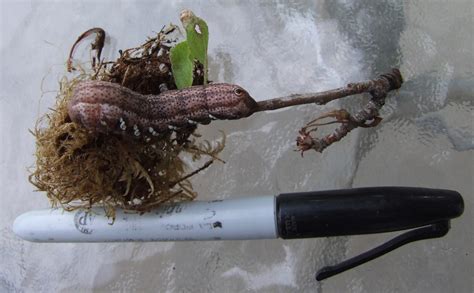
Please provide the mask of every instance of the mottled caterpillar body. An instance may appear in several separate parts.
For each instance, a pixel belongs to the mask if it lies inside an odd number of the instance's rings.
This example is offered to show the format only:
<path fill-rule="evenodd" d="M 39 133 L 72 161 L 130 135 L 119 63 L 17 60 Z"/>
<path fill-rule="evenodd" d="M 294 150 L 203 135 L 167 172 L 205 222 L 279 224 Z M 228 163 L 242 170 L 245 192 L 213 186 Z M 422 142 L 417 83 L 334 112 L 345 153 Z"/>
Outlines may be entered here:
<path fill-rule="evenodd" d="M 238 119 L 249 116 L 258 110 L 258 104 L 244 89 L 237 85 L 222 83 L 203 86 L 195 86 L 180 90 L 170 90 L 157 95 L 143 95 L 115 83 L 100 81 L 86 81 L 78 84 L 74 89 L 73 96 L 68 106 L 68 110 L 71 120 L 82 125 L 93 133 L 107 133 L 121 134 L 129 137 L 152 136 L 157 136 L 162 133 L 189 127 L 198 124 L 208 124 L 214 119 L 229 120 Z"/>

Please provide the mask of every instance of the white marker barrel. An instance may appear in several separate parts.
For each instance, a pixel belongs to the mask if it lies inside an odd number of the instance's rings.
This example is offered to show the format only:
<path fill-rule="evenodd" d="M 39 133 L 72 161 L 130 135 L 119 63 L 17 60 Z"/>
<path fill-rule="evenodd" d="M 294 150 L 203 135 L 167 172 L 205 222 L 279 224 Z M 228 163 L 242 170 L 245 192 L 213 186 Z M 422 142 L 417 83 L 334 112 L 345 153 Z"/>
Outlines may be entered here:
<path fill-rule="evenodd" d="M 167 205 L 142 215 L 117 210 L 115 222 L 105 216 L 103 208 L 94 208 L 89 211 L 83 210 L 68 212 L 58 209 L 50 209 L 27 212 L 16 218 L 13 227 L 14 232 L 23 239 L 36 242 L 99 242 L 122 241 L 168 241 L 191 240 L 232 240 L 255 239 L 270 239 L 277 238 L 277 234 L 274 196 L 263 196 L 259 197 L 208 201 L 197 201 Z"/>

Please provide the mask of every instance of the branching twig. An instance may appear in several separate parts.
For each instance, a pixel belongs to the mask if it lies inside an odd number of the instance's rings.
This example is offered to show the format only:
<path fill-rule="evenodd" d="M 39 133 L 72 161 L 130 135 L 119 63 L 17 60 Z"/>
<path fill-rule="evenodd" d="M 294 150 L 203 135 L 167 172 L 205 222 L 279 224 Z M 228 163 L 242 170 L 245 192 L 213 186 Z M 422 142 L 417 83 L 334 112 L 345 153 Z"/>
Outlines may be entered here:
<path fill-rule="evenodd" d="M 363 109 L 356 114 L 352 115 L 343 109 L 330 112 L 325 114 L 310 122 L 300 130 L 297 139 L 297 147 L 303 156 L 303 151 L 313 149 L 320 153 L 327 147 L 333 143 L 339 141 L 351 131 L 358 127 L 374 127 L 382 120 L 378 115 L 380 109 L 385 103 L 385 99 L 389 91 L 400 88 L 403 81 L 400 71 L 394 68 L 390 73 L 381 75 L 376 79 L 364 82 L 350 84 L 345 88 L 340 89 L 295 99 L 302 103 L 316 102 L 322 104 L 332 100 L 356 93 L 368 92 L 371 96 L 371 100 L 365 105 Z M 333 123 L 340 123 L 341 125 L 332 133 L 320 139 L 311 137 L 311 132 L 317 131 L 317 126 Z M 291 100 L 285 100 L 280 102 L 277 99 L 269 101 L 277 101 L 265 107 L 275 109 L 283 107 L 284 104 L 297 105 Z M 335 120 L 327 123 L 315 123 L 324 118 L 328 117 L 335 118 Z"/>

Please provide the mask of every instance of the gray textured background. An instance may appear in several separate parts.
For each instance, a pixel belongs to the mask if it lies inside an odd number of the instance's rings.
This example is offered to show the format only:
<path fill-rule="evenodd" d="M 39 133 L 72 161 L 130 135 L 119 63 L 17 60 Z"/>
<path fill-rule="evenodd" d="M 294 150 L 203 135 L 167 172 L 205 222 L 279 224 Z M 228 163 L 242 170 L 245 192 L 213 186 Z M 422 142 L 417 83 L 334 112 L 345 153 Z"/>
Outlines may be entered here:
<path fill-rule="evenodd" d="M 173 292 L 444 292 L 473 292 L 473 127 L 473 5 L 471 1 L 367 1 L 309 1 L 299 4 L 263 1 L 258 4 L 248 1 L 194 1 L 190 2 L 122 1 L 85 2 L 39 1 L 1 2 L 0 155 L 0 182 L 2 187 L 0 210 L 0 292 L 68 292 L 72 291 Z M 383 110 L 383 123 L 375 129 L 358 130 L 321 155 L 308 152 L 303 160 L 293 149 L 297 129 L 321 113 L 342 106 L 354 110 L 362 104 L 361 97 L 323 106 L 302 106 L 270 113 L 261 113 L 237 122 L 217 122 L 198 130 L 208 138 L 217 137 L 221 128 L 228 134 L 227 146 L 221 157 L 228 163 L 215 165 L 193 181 L 201 199 L 225 198 L 285 192 L 381 185 L 406 185 L 456 189 L 464 195 L 466 209 L 462 218 L 454 220 L 451 232 L 444 238 L 411 244 L 368 264 L 320 283 L 314 280 L 315 271 L 325 265 L 336 263 L 386 240 L 393 234 L 289 241 L 280 240 L 176 243 L 73 244 L 35 244 L 20 240 L 10 231 L 14 218 L 25 211 L 49 206 L 45 196 L 35 192 L 27 180 L 27 167 L 33 163 L 34 141 L 28 130 L 53 101 L 58 80 L 64 72 L 64 64 L 71 45 L 80 33 L 94 26 L 103 27 L 108 33 L 104 57 L 116 58 L 118 49 L 134 46 L 169 22 L 179 23 L 178 15 L 182 8 L 189 8 L 208 22 L 210 29 L 210 67 L 212 80 L 240 84 L 259 100 L 293 93 L 325 90 L 378 75 L 394 67 L 400 67 L 406 81 L 402 89 L 390 98 Z M 78 57 L 89 58 L 85 42 L 78 51 Z M 45 95 L 40 101 L 42 78 Z"/>

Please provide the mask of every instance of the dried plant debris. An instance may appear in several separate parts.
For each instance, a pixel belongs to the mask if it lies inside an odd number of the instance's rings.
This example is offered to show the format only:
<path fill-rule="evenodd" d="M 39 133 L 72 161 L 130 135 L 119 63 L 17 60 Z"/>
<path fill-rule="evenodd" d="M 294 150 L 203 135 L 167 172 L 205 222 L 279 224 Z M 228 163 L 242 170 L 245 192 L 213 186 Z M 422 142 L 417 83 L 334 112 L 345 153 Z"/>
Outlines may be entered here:
<path fill-rule="evenodd" d="M 92 68 L 87 70 L 78 65 L 73 66 L 72 56 L 74 46 L 68 61 L 68 69 L 77 73 L 72 79 L 63 78 L 54 109 L 40 118 L 32 132 L 36 139 L 36 163 L 29 178 L 39 191 L 45 191 L 53 206 L 59 206 L 68 211 L 100 205 L 104 206 L 108 216 L 114 217 L 115 207 L 131 211 L 145 212 L 164 203 L 192 200 L 196 197 L 189 179 L 212 164 L 215 160 L 219 160 L 218 155 L 224 146 L 224 140 L 212 143 L 200 139 L 194 132 L 195 128 L 183 134 L 184 138 L 179 139 L 180 133 L 167 133 L 146 141 L 142 140 L 130 141 L 114 135 L 93 134 L 72 121 L 68 115 L 67 105 L 71 98 L 75 86 L 80 82 L 86 80 L 101 80 L 117 83 L 142 94 L 158 94 L 164 90 L 177 88 L 170 70 L 170 49 L 177 39 L 174 33 L 178 28 L 171 25 L 164 28 L 154 37 L 149 39 L 141 46 L 121 51 L 120 56 L 116 61 L 105 61 L 100 59 L 100 53 L 104 44 L 105 32 L 99 28 L 91 29 L 79 37 L 77 42 L 92 34 L 98 35 L 91 48 L 97 52 L 92 61 Z M 194 70 L 194 84 L 202 84 L 204 79 L 203 70 Z M 185 164 L 186 157 L 198 162 L 202 165 L 194 171 Z"/>

